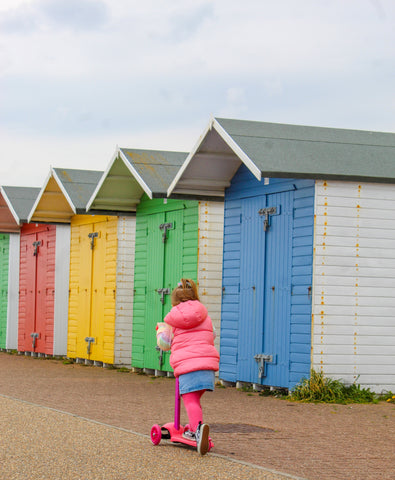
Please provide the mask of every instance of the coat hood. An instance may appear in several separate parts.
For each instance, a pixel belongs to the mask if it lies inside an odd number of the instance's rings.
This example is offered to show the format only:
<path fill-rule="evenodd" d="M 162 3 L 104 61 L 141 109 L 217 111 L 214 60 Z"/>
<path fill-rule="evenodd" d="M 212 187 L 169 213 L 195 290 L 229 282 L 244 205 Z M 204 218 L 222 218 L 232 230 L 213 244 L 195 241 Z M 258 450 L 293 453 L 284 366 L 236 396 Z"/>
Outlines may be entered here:
<path fill-rule="evenodd" d="M 208 314 L 207 308 L 203 304 L 197 300 L 188 300 L 190 301 L 183 302 L 172 308 L 171 315 L 168 315 L 165 320 L 168 324 L 175 328 L 188 329 L 194 328 L 204 322 Z"/>

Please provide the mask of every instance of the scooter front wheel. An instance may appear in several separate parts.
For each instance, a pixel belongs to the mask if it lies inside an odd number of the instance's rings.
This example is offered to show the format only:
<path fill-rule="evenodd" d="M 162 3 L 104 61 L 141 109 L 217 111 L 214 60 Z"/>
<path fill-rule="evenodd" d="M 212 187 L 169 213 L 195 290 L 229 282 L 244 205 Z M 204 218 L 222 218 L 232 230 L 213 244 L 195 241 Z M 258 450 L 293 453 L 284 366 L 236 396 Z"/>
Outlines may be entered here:
<path fill-rule="evenodd" d="M 154 444 L 152 445 L 157 445 L 160 443 L 162 436 L 161 427 L 158 425 L 156 424 L 152 426 L 151 431 L 151 442 Z"/>

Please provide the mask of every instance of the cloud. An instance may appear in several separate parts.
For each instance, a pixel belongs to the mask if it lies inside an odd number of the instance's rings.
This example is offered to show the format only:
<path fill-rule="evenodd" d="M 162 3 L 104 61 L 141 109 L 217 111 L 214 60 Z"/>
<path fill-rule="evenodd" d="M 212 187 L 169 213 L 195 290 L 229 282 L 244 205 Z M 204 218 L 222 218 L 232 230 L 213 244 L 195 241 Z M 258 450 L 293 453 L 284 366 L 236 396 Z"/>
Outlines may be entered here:
<path fill-rule="evenodd" d="M 395 2 L 391 0 L 302 0 L 282 0 L 275 2 L 255 0 L 129 0 L 0 0 L 0 158 L 19 158 L 16 150 L 4 146 L 8 138 L 28 152 L 49 165 L 65 151 L 77 162 L 79 154 L 93 160 L 96 147 L 113 149 L 116 143 L 148 148 L 167 135 L 169 148 L 178 149 L 186 134 L 184 129 L 194 128 L 195 134 L 190 147 L 206 125 L 210 115 L 287 123 L 394 131 L 395 21 Z M 79 145 L 76 150 L 68 149 L 67 145 Z"/>
<path fill-rule="evenodd" d="M 213 3 L 204 3 L 200 5 L 192 5 L 192 7 L 183 8 L 180 12 L 180 7 L 172 11 L 171 12 L 168 19 L 168 28 L 165 36 L 162 37 L 174 42 L 184 41 L 196 35 L 206 23 L 213 19 L 214 19 L 214 8 Z"/>
<path fill-rule="evenodd" d="M 69 28 L 82 31 L 96 29 L 106 24 L 109 19 L 109 10 L 107 6 L 103 1 L 99 0 L 41 0 L 41 10 L 52 26 L 57 27 Z"/>
<path fill-rule="evenodd" d="M 69 29 L 75 31 L 83 31 L 96 29 L 106 25 L 109 19 L 109 9 L 103 0 L 38 0 L 32 3 L 19 5 L 16 7 L 2 12 L 0 19 L 0 29 L 3 33 L 10 34 L 23 34 L 27 35 L 37 31 L 59 29 Z"/>

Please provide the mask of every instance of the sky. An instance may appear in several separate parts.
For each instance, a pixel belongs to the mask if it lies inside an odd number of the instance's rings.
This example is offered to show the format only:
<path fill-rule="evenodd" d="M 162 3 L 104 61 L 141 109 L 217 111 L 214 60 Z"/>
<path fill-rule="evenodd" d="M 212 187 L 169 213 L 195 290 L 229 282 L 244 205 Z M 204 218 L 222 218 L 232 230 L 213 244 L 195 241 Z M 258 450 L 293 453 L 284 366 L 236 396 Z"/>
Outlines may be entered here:
<path fill-rule="evenodd" d="M 26 0 L 0 0 L 0 185 L 9 185 L 42 187 L 51 167 L 105 170 L 117 147 L 157 149 L 190 152 L 212 116 L 291 124 L 395 132 L 395 2 L 390 0 Z"/>

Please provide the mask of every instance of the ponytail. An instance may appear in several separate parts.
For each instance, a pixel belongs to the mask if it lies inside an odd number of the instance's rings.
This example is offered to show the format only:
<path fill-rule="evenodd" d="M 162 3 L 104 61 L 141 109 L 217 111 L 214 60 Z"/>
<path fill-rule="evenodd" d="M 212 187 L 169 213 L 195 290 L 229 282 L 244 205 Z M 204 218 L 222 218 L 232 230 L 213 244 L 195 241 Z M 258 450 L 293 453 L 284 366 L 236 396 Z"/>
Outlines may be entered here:
<path fill-rule="evenodd" d="M 171 295 L 171 301 L 173 306 L 177 305 L 182 302 L 190 300 L 199 300 L 198 292 L 197 287 L 195 283 L 192 279 L 186 279 L 182 278 L 175 289 L 173 291 Z"/>

